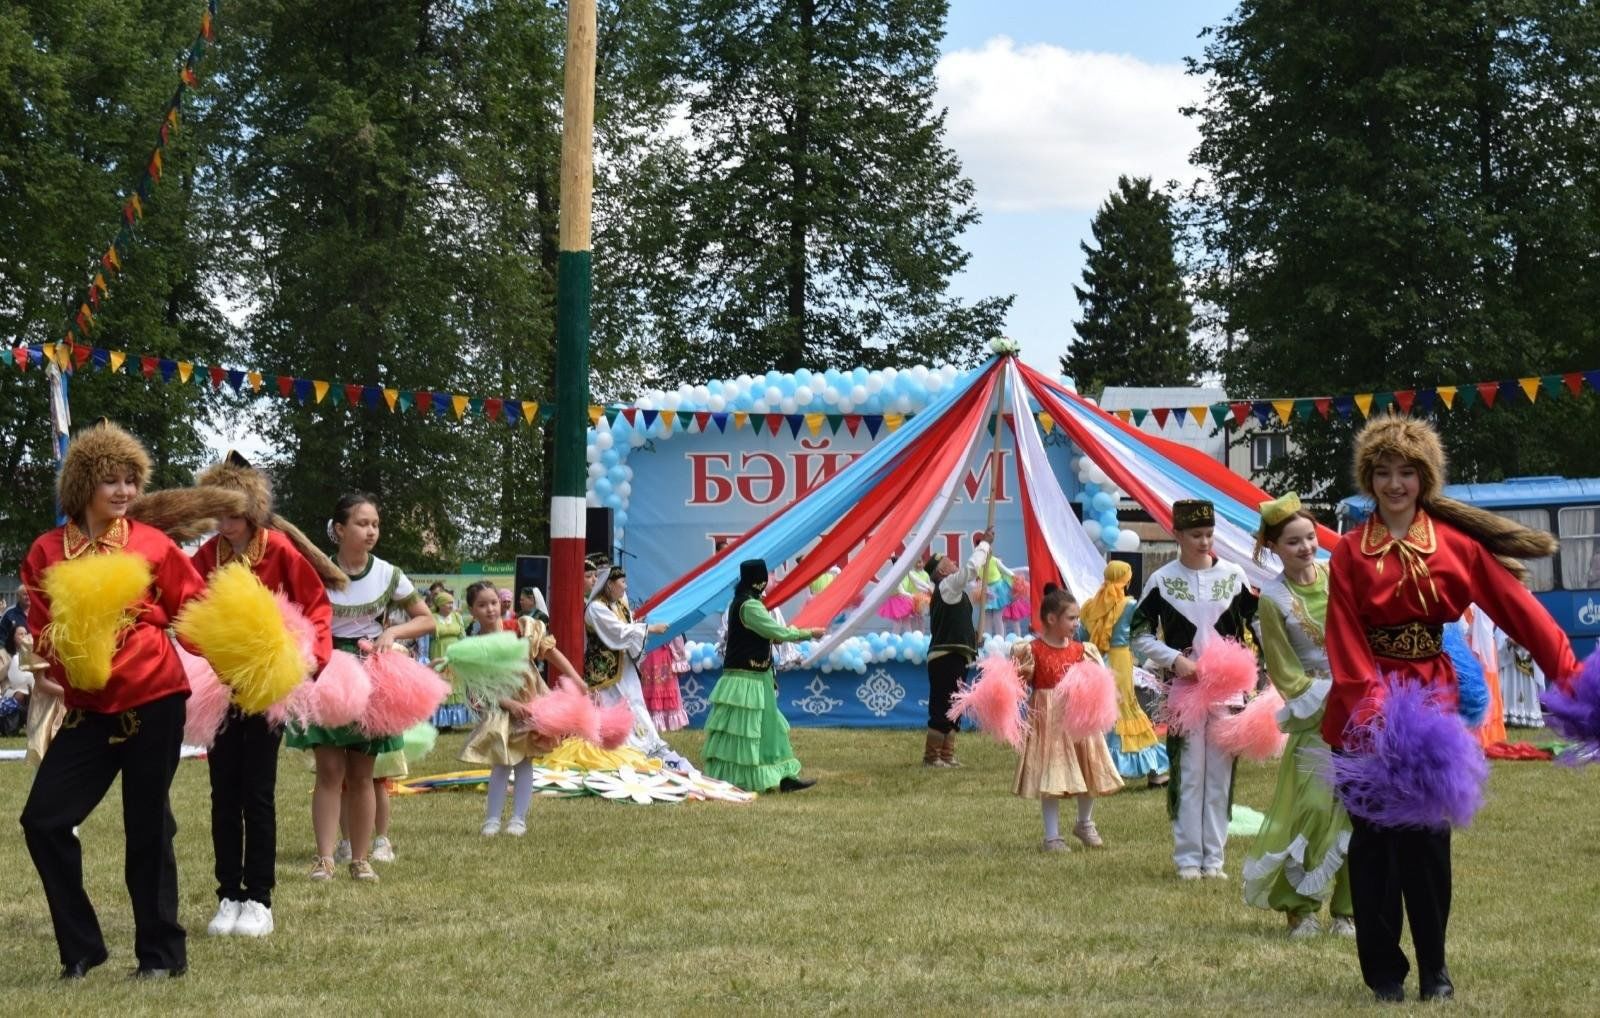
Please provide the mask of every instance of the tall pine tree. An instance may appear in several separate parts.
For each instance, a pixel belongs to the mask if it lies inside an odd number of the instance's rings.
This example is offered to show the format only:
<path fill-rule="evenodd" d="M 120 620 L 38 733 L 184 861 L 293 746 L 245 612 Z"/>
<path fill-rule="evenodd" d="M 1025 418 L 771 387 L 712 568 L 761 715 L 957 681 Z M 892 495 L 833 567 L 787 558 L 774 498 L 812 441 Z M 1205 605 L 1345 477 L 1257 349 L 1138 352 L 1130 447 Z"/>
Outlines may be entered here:
<path fill-rule="evenodd" d="M 967 363 L 981 356 L 985 341 L 996 332 L 1010 298 L 989 298 L 969 305 L 948 295 L 947 282 L 967 262 L 958 237 L 977 219 L 972 186 L 944 141 L 944 114 L 934 106 L 934 70 L 947 7 L 945 0 L 862 0 L 844 5 L 802 0 L 683 0 L 687 37 L 680 73 L 688 94 L 688 144 L 662 151 L 657 159 L 659 252 L 638 251 L 658 268 L 642 285 L 637 323 L 655 336 L 670 379 L 696 381 L 754 371 L 838 364 L 890 365 L 944 358 Z"/>
<path fill-rule="evenodd" d="M 1182 272 L 1177 259 L 1171 199 L 1152 189 L 1150 178 L 1119 177 L 1117 187 L 1090 223 L 1094 244 L 1079 243 L 1086 258 L 1082 286 L 1073 286 L 1084 317 L 1074 324 L 1077 336 L 1060 362 L 1081 391 L 1098 393 L 1108 385 L 1184 385 L 1193 382 L 1204 361 L 1189 335 L 1194 312 L 1185 292 Z"/>

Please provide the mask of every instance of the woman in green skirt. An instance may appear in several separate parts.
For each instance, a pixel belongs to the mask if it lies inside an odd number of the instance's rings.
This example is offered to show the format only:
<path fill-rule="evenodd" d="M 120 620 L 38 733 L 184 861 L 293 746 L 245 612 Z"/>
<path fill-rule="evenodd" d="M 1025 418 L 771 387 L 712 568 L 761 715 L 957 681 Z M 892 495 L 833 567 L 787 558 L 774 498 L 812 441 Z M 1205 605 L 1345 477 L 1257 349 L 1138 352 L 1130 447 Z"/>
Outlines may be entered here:
<path fill-rule="evenodd" d="M 753 559 L 741 562 L 739 579 L 728 615 L 723 671 L 711 695 L 711 709 L 706 723 L 705 772 L 748 791 L 800 791 L 816 782 L 798 777 L 801 767 L 793 752 L 789 737 L 789 725 L 778 709 L 771 644 L 821 638 L 824 629 L 798 629 L 777 623 L 760 600 L 769 578 L 765 561 Z"/>
<path fill-rule="evenodd" d="M 1332 933 L 1354 936 L 1353 911 L 1346 859 L 1351 835 L 1351 822 L 1314 762 L 1315 751 L 1329 752 L 1320 730 L 1331 678 L 1323 639 L 1328 587 L 1328 570 L 1315 558 L 1318 545 L 1315 520 L 1293 493 L 1262 505 L 1258 549 L 1270 549 L 1283 563 L 1283 572 L 1262 588 L 1259 611 L 1262 650 L 1269 677 L 1286 703 L 1278 714 L 1279 728 L 1289 735 L 1279 771 L 1274 799 L 1244 864 L 1244 899 L 1250 905 L 1285 913 L 1291 938 L 1306 938 L 1322 932 L 1317 916 L 1324 902 L 1330 903 Z"/>

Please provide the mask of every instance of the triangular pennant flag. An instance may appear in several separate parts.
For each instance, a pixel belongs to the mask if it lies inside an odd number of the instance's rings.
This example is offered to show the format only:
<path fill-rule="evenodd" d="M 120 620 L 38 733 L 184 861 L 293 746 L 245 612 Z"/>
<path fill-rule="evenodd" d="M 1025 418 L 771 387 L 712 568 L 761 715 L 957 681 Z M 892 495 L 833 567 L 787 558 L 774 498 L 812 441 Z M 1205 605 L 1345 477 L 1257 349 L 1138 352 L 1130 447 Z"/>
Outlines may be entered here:
<path fill-rule="evenodd" d="M 1186 420 L 1187 414 L 1187 408 L 1183 407 L 1173 407 L 1172 412 L 1173 418 L 1178 426 L 1183 426 Z"/>
<path fill-rule="evenodd" d="M 120 372 L 123 370 L 127 355 L 124 351 L 109 351 L 109 361 L 110 370 L 114 373 Z"/>
<path fill-rule="evenodd" d="M 1353 396 L 1353 400 L 1355 405 L 1366 419 L 1371 417 L 1373 402 L 1374 397 L 1372 393 L 1358 393 Z"/>
<path fill-rule="evenodd" d="M 1334 409 L 1341 419 L 1349 419 L 1354 411 L 1355 407 L 1355 401 L 1353 397 L 1349 395 L 1343 395 L 1333 398 L 1332 403 Z"/>
<path fill-rule="evenodd" d="M 862 415 L 854 414 L 844 414 L 844 425 L 850 436 L 855 437 L 862 422 Z"/>
<path fill-rule="evenodd" d="M 604 416 L 607 422 L 608 429 L 614 426 L 616 420 L 620 414 L 619 408 L 613 407 L 607 407 L 604 412 Z"/>
<path fill-rule="evenodd" d="M 621 410 L 621 414 L 626 422 L 631 426 L 635 425 L 637 421 L 639 411 L 634 407 L 628 407 Z"/>
<path fill-rule="evenodd" d="M 420 413 L 425 415 L 431 412 L 433 404 L 433 395 L 431 391 L 425 390 L 420 390 L 415 393 L 416 404 Z"/>
<path fill-rule="evenodd" d="M 397 388 L 386 387 L 382 390 L 385 403 L 391 413 L 395 413 L 399 398 L 399 392 Z"/>
<path fill-rule="evenodd" d="M 313 380 L 312 384 L 314 395 L 314 402 L 320 404 L 327 395 L 330 389 L 330 385 L 327 381 L 321 380 Z"/>
<path fill-rule="evenodd" d="M 1315 413 L 1314 400 L 1307 398 L 1294 399 L 1294 418 L 1303 420 L 1308 419 Z"/>
<path fill-rule="evenodd" d="M 177 366 L 180 382 L 187 384 L 190 380 L 193 372 L 193 366 L 192 362 L 184 361 L 178 361 Z"/>
<path fill-rule="evenodd" d="M 263 375 L 260 371 L 251 370 L 246 373 L 246 380 L 253 392 L 259 393 L 263 384 Z"/>
<path fill-rule="evenodd" d="M 1436 389 L 1421 389 L 1416 392 L 1415 406 L 1419 415 L 1428 415 L 1434 411 L 1437 397 Z"/>
<path fill-rule="evenodd" d="M 348 383 L 342 386 L 345 400 L 348 404 L 353 406 L 360 402 L 362 398 L 362 386 L 352 383 Z"/>
<path fill-rule="evenodd" d="M 12 349 L 12 358 L 16 365 L 19 371 L 26 371 L 28 363 L 28 351 L 26 347 L 17 347 Z"/>
<path fill-rule="evenodd" d="M 1537 377 L 1518 378 L 1518 384 L 1530 403 L 1535 403 L 1541 386 L 1541 380 Z"/>
<path fill-rule="evenodd" d="M 604 409 L 598 405 L 591 405 L 588 410 L 591 427 L 598 427 L 599 422 L 604 415 Z"/>
<path fill-rule="evenodd" d="M 1047 435 L 1053 432 L 1055 425 L 1053 417 L 1049 414 L 1041 411 L 1037 416 L 1037 420 L 1042 431 Z"/>
<path fill-rule="evenodd" d="M 1573 397 L 1577 397 L 1581 395 L 1583 384 L 1583 377 L 1581 373 L 1577 372 L 1570 372 L 1561 376 L 1564 384 Z"/>
<path fill-rule="evenodd" d="M 217 365 L 212 365 L 207 368 L 207 374 L 214 390 L 219 388 L 225 379 L 227 373 L 225 369 Z"/>
<path fill-rule="evenodd" d="M 827 423 L 830 430 L 830 434 L 836 435 L 843 422 L 844 415 L 836 413 L 826 414 Z"/>
<path fill-rule="evenodd" d="M 239 369 L 229 369 L 227 373 L 227 380 L 229 385 L 236 394 L 242 391 L 245 384 L 245 372 Z"/>
<path fill-rule="evenodd" d="M 744 412 L 736 411 L 732 414 L 735 431 L 742 429 L 748 421 L 749 415 Z"/>
<path fill-rule="evenodd" d="M 1225 427 L 1229 422 L 1229 407 L 1227 403 L 1223 402 L 1219 402 L 1211 405 L 1209 409 L 1212 417 L 1216 422 L 1219 427 Z"/>
<path fill-rule="evenodd" d="M 346 391 L 344 385 L 330 385 L 328 392 L 330 405 L 338 406 L 345 402 Z"/>
<path fill-rule="evenodd" d="M 1458 391 L 1457 387 L 1453 386 L 1440 386 L 1435 388 L 1436 395 L 1444 402 L 1446 409 L 1453 409 L 1454 401 Z"/>
<path fill-rule="evenodd" d="M 725 433 L 729 418 L 729 414 L 725 412 L 714 412 L 711 416 L 718 429 L 719 433 Z"/>
<path fill-rule="evenodd" d="M 1501 401 L 1505 401 L 1514 402 L 1521 390 L 1517 380 L 1506 380 L 1499 383 L 1499 397 Z"/>
<path fill-rule="evenodd" d="M 1410 414 L 1414 403 L 1416 394 L 1415 390 L 1397 390 L 1394 394 L 1395 403 L 1403 414 Z"/>
<path fill-rule="evenodd" d="M 884 425 L 891 434 L 897 430 L 904 422 L 905 418 L 904 415 L 897 413 L 890 413 L 883 416 Z M 991 420 L 991 433 L 994 426 L 995 422 Z"/>
<path fill-rule="evenodd" d="M 796 414 L 785 415 L 785 420 L 789 426 L 791 433 L 791 438 L 798 438 L 798 433 L 801 427 L 805 425 L 805 419 L 804 415 Z"/>
<path fill-rule="evenodd" d="M 383 393 L 381 387 L 374 385 L 361 386 L 361 400 L 368 409 L 376 409 L 383 400 Z"/>
<path fill-rule="evenodd" d="M 1591 370 L 1583 373 L 1583 377 L 1590 387 L 1596 391 L 1600 391 L 1600 370 Z"/>
<path fill-rule="evenodd" d="M 1188 408 L 1190 416 L 1195 424 L 1199 427 L 1204 428 L 1207 422 L 1208 407 L 1201 405 Z"/>
<path fill-rule="evenodd" d="M 765 422 L 766 428 L 773 436 L 777 436 L 783 423 L 783 415 L 779 413 L 768 413 L 765 418 Z M 760 428 L 757 429 L 759 434 Z"/>
<path fill-rule="evenodd" d="M 147 380 L 153 378 L 158 368 L 158 361 L 155 357 L 149 356 L 142 356 L 140 359 L 140 369 L 141 373 Z"/>
<path fill-rule="evenodd" d="M 1394 397 L 1393 393 L 1376 393 L 1373 398 L 1372 409 L 1372 414 L 1381 414 L 1389 410 L 1394 405 Z"/>
<path fill-rule="evenodd" d="M 1456 399 L 1461 409 L 1469 409 L 1478 401 L 1480 393 L 1475 385 L 1456 387 Z"/>
<path fill-rule="evenodd" d="M 442 418 L 447 416 L 451 412 L 452 398 L 450 394 L 442 391 L 433 391 L 431 399 L 432 412 L 434 416 Z"/>
<path fill-rule="evenodd" d="M 871 438 L 875 439 L 883 423 L 883 416 L 869 414 L 861 416 Z"/>
<path fill-rule="evenodd" d="M 1115 415 L 1125 423 L 1128 423 L 1132 418 L 1132 412 L 1128 409 L 1125 408 L 1114 411 Z"/>
<path fill-rule="evenodd" d="M 1332 406 L 1332 400 L 1328 397 L 1319 397 L 1312 400 L 1317 411 L 1322 418 L 1328 419 Z"/>
<path fill-rule="evenodd" d="M 1500 385 L 1496 382 L 1481 382 L 1474 386 L 1479 397 L 1487 409 L 1492 409 L 1500 392 Z"/>
<path fill-rule="evenodd" d="M 289 376 L 276 376 L 276 385 L 280 394 L 284 398 L 290 398 L 293 392 L 294 380 Z"/>
<path fill-rule="evenodd" d="M 651 409 L 645 409 L 641 411 L 646 428 L 653 427 L 659 416 L 659 411 Z"/>
<path fill-rule="evenodd" d="M 398 391 L 396 401 L 398 412 L 402 413 L 409 412 L 414 402 L 413 394 L 408 391 Z"/>
<path fill-rule="evenodd" d="M 1142 426 L 1149 412 L 1146 408 L 1132 408 L 1131 415 L 1135 426 Z"/>
<path fill-rule="evenodd" d="M 480 415 L 484 413 L 484 402 L 482 398 L 468 396 L 467 412 L 473 415 Z"/>
<path fill-rule="evenodd" d="M 819 412 L 814 412 L 804 415 L 804 419 L 807 427 L 813 437 L 819 436 L 822 428 L 827 420 L 827 415 Z"/>
<path fill-rule="evenodd" d="M 1546 394 L 1552 397 L 1559 397 L 1563 389 L 1563 377 L 1560 375 L 1545 375 L 1540 377 L 1540 384 Z"/>
<path fill-rule="evenodd" d="M 1278 400 L 1272 401 L 1272 406 L 1280 421 L 1284 425 L 1288 425 L 1294 408 L 1294 402 L 1291 398 L 1286 400 Z"/>
<path fill-rule="evenodd" d="M 664 435 L 670 436 L 673 430 L 674 426 L 678 421 L 678 414 L 674 411 L 663 411 L 660 416 L 662 421 Z"/>
<path fill-rule="evenodd" d="M 1247 417 L 1252 411 L 1252 405 L 1248 402 L 1239 401 L 1231 404 L 1230 409 L 1236 426 L 1242 425 Z"/>
<path fill-rule="evenodd" d="M 535 421 L 539 414 L 540 404 L 536 401 L 528 401 L 524 400 L 520 404 L 522 415 L 525 423 L 531 426 Z"/>
<path fill-rule="evenodd" d="M 1269 401 L 1257 401 L 1252 403 L 1252 413 L 1261 427 L 1268 427 L 1275 413 Z"/>
<path fill-rule="evenodd" d="M 303 406 L 308 400 L 313 398 L 314 388 L 313 384 L 307 379 L 295 378 L 293 384 L 295 397 Z"/>
<path fill-rule="evenodd" d="M 697 411 L 692 415 L 695 425 L 700 433 L 706 432 L 711 421 L 711 413 L 708 411 Z"/>
<path fill-rule="evenodd" d="M 160 372 L 164 382 L 170 383 L 178 371 L 179 367 L 178 362 L 164 358 L 159 361 Z"/>
<path fill-rule="evenodd" d="M 471 401 L 469 396 L 457 394 L 453 394 L 450 399 L 451 408 L 457 420 L 461 420 L 469 408 Z"/>
<path fill-rule="evenodd" d="M 503 399 L 496 397 L 488 397 L 483 402 L 484 410 L 490 421 L 494 421 L 498 420 L 504 405 Z"/>
<path fill-rule="evenodd" d="M 1169 415 L 1169 410 L 1164 407 L 1152 408 L 1152 413 L 1155 418 L 1158 428 L 1164 429 Z"/>

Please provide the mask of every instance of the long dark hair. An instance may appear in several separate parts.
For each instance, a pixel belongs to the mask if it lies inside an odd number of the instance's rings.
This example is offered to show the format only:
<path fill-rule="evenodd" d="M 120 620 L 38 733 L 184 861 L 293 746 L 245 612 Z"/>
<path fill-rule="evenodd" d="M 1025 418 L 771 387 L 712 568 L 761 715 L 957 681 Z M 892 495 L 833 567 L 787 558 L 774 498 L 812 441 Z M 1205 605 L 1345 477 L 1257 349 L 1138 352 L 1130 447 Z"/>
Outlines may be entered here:
<path fill-rule="evenodd" d="M 1077 604 L 1075 597 L 1068 591 L 1053 583 L 1047 583 L 1044 588 L 1044 593 L 1039 606 L 1039 619 L 1042 625 L 1048 616 L 1060 614 L 1067 606 Z"/>
<path fill-rule="evenodd" d="M 364 504 L 372 505 L 375 511 L 379 508 L 375 497 L 367 492 L 354 491 L 343 494 L 337 502 L 332 516 L 327 523 L 326 532 L 329 542 L 335 545 L 339 544 L 333 528 L 337 525 L 346 525 L 355 508 Z"/>

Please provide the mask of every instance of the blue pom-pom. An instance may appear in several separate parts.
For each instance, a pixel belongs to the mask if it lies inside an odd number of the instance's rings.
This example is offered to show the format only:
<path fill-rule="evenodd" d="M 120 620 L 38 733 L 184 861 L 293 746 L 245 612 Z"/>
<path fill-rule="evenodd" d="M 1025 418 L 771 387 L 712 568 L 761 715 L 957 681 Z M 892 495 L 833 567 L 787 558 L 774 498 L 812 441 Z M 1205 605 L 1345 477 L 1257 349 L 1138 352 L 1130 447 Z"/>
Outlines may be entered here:
<path fill-rule="evenodd" d="M 1470 728 L 1476 728 L 1482 724 L 1488 710 L 1490 699 L 1485 673 L 1480 660 L 1467 643 L 1463 627 L 1459 622 L 1444 627 L 1443 646 L 1454 668 L 1458 689 L 1458 712 Z"/>

